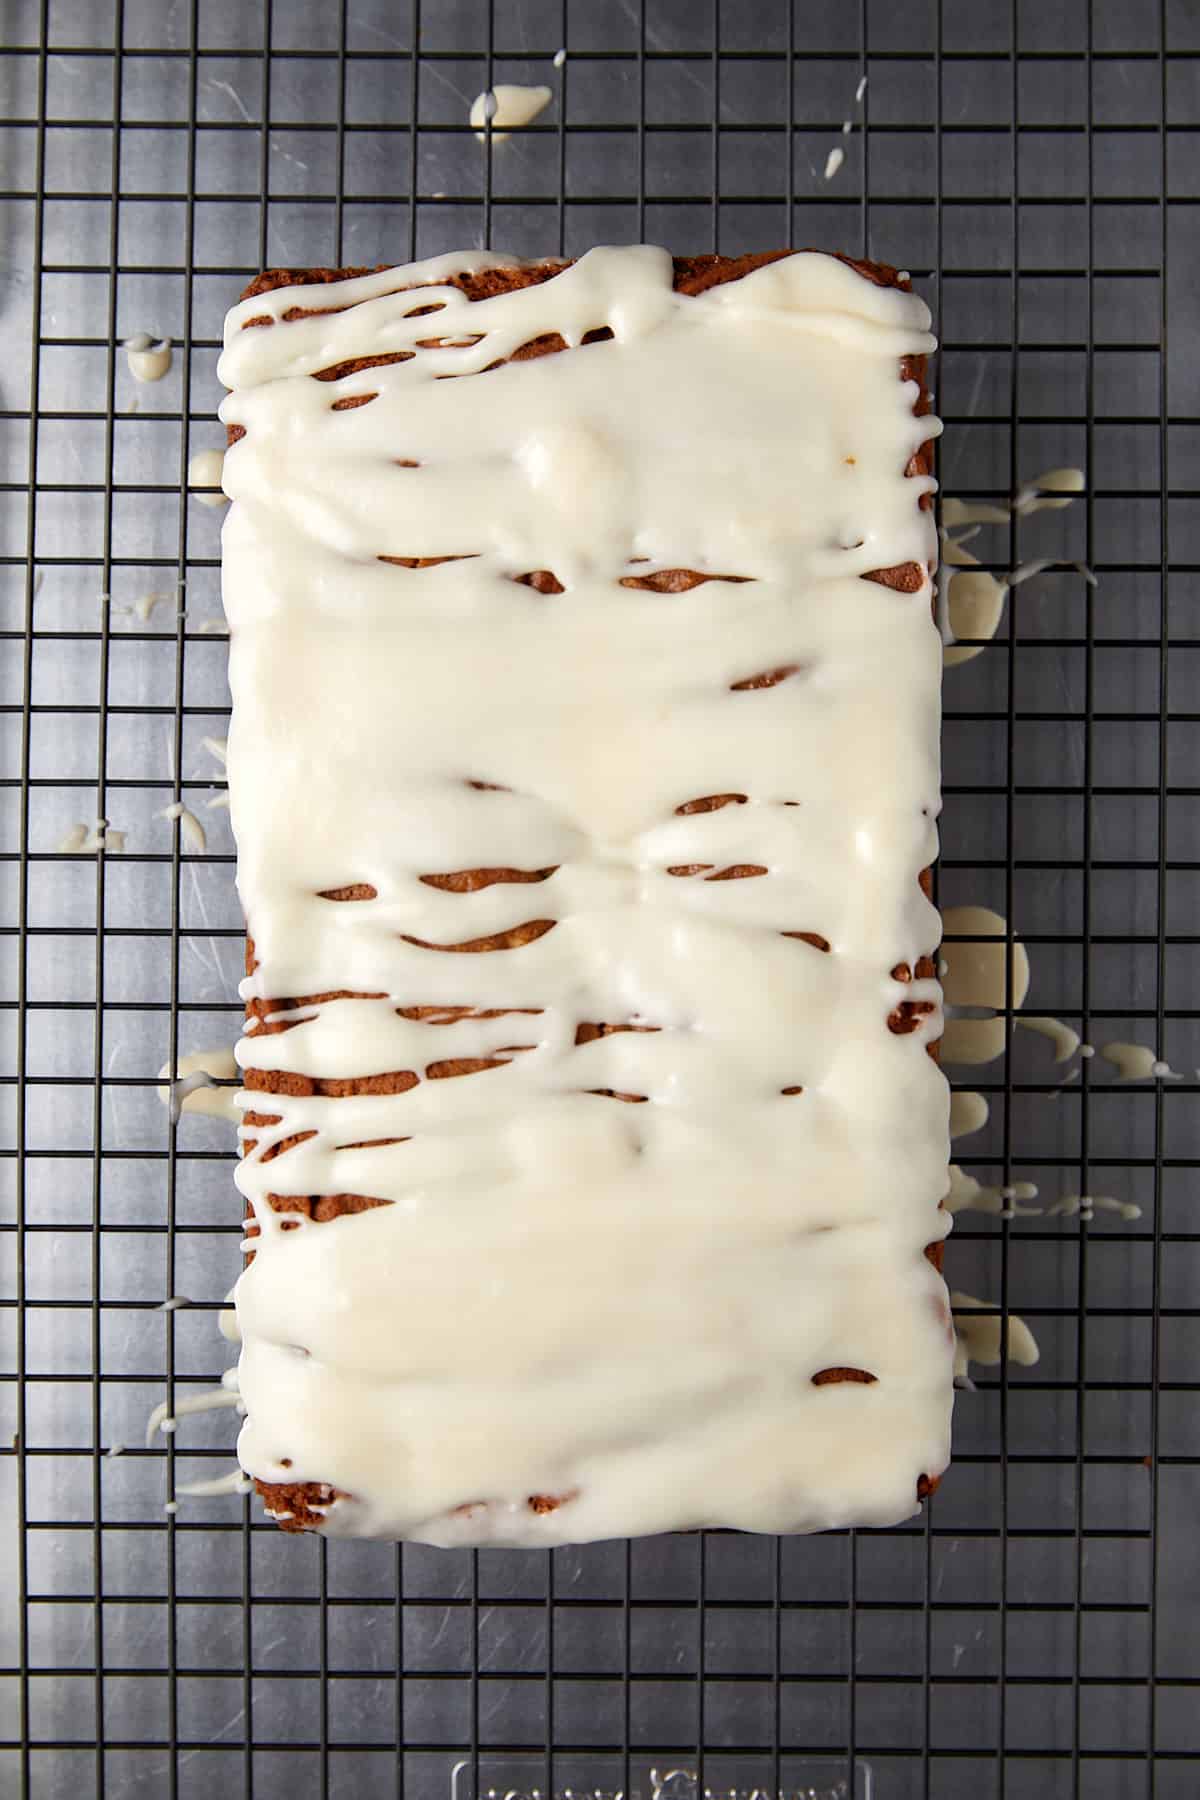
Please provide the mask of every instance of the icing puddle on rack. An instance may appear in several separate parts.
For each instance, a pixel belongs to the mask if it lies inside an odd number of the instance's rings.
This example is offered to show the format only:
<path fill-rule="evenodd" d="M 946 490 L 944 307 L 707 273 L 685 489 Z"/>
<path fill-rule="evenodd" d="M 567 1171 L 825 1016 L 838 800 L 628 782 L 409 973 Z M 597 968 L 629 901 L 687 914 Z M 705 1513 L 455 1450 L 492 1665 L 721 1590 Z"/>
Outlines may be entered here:
<path fill-rule="evenodd" d="M 1116 1069 L 1115 1083 L 1182 1079 L 1151 1045 L 1113 1041 L 1096 1049 L 1072 1026 L 1051 1015 L 1021 1013 L 1032 980 L 1028 951 L 997 913 L 970 905 L 946 909 L 941 966 L 947 1014 L 941 1061 L 948 1065 L 980 1066 L 1004 1056 L 1013 1030 L 1036 1032 L 1049 1042 L 1054 1065 L 1070 1065 L 1059 1086 L 1078 1080 L 1083 1064 L 1096 1057 Z M 1052 567 L 1074 569 L 1093 590 L 1097 579 L 1085 564 L 1035 557 L 997 578 L 964 545 L 989 526 L 1006 526 L 1033 513 L 1066 509 L 1087 486 L 1083 471 L 1076 468 L 1054 468 L 1035 477 L 1007 501 L 966 502 L 947 495 L 940 502 L 941 567 L 937 595 L 947 671 L 981 656 L 1000 629 L 1007 593 Z M 1140 1206 L 1114 1196 L 1069 1193 L 1039 1207 L 1037 1187 L 1031 1182 L 982 1183 L 953 1163 L 945 1206 L 953 1213 L 972 1211 L 1009 1220 L 1026 1217 L 1077 1218 L 1086 1225 L 1102 1212 L 1131 1223 L 1141 1217 Z M 968 1363 L 997 1364 L 1005 1357 L 1027 1365 L 1037 1362 L 1038 1346 L 1026 1323 L 1010 1312 L 1004 1337 L 999 1305 L 954 1292 L 951 1297 L 958 1345 L 956 1380 L 969 1388 Z M 952 1094 L 950 1128 L 952 1142 L 981 1130 L 990 1116 L 986 1098 L 974 1090 L 959 1087 Z"/>
<path fill-rule="evenodd" d="M 139 332 L 123 340 L 121 347 L 125 350 L 128 368 L 134 379 L 140 383 L 147 384 L 159 381 L 167 374 L 172 362 L 172 344 L 170 338 L 158 339 L 146 332 Z"/>
<path fill-rule="evenodd" d="M 954 1375 L 956 1386 L 973 1389 L 968 1367 L 972 1361 L 983 1366 L 996 1366 L 1006 1359 L 1027 1366 L 1037 1364 L 1040 1354 L 1039 1347 L 1024 1320 L 1010 1312 L 1005 1320 L 994 1302 L 980 1299 L 959 1291 L 952 1291 L 950 1297 L 956 1332 Z"/>
<path fill-rule="evenodd" d="M 1007 593 L 1055 566 L 1073 569 L 1091 589 L 1096 586 L 1096 577 L 1085 564 L 1044 556 L 1025 561 L 997 578 L 964 546 L 987 526 L 1008 525 L 1014 520 L 1043 511 L 1058 511 L 1070 506 L 1086 485 L 1082 469 L 1054 468 L 1037 475 L 1010 500 L 976 503 L 945 496 L 940 503 L 940 567 L 938 579 L 939 622 L 944 642 L 944 667 L 959 666 L 981 655 L 1000 627 Z M 959 537 L 951 534 L 956 527 L 962 529 Z"/>
<path fill-rule="evenodd" d="M 227 497 L 221 489 L 224 464 L 224 451 L 219 449 L 208 449 L 196 453 L 190 458 L 187 468 L 187 486 L 193 497 L 200 503 L 211 508 L 219 508 L 227 505 Z"/>
<path fill-rule="evenodd" d="M 1097 1050 L 1071 1026 L 1053 1016 L 1018 1014 L 1030 987 L 1032 971 L 1026 946 L 1010 935 L 1004 918 L 985 907 L 965 906 L 946 909 L 943 915 L 945 933 L 940 970 L 947 1004 L 941 1061 L 971 1067 L 998 1060 L 1007 1050 L 1007 1012 L 1012 1014 L 1012 1027 L 1034 1031 L 1049 1041 L 1056 1066 L 1079 1059 L 1064 1079 L 1077 1080 L 1083 1063 L 1095 1058 L 1117 1071 L 1111 1085 L 1184 1079 L 1149 1045 L 1122 1041 L 1106 1043 Z M 1113 1195 L 1068 1193 L 1040 1206 L 1038 1189 L 1032 1182 L 983 1183 L 952 1162 L 945 1206 L 951 1213 L 974 1212 L 1010 1220 L 1029 1217 L 1076 1218 L 1088 1225 L 1102 1212 L 1129 1224 L 1142 1217 L 1140 1205 Z M 966 1362 L 997 1363 L 1001 1360 L 999 1305 L 953 1293 L 952 1302 L 961 1366 L 955 1373 L 968 1386 Z M 982 1130 L 990 1111 L 985 1095 L 968 1088 L 954 1088 L 951 1101 L 950 1132 L 952 1143 Z M 1037 1361 L 1037 1344 L 1025 1322 L 1010 1313 L 1009 1359 L 1026 1364 Z M 991 1317 L 966 1319 L 966 1311 L 992 1305 Z"/>
<path fill-rule="evenodd" d="M 551 87 L 501 83 L 477 95 L 470 108 L 469 121 L 480 144 L 488 142 L 489 134 L 486 128 L 490 121 L 490 140 L 493 145 L 504 142 L 512 132 L 531 124 L 551 102 L 553 95 Z"/>
<path fill-rule="evenodd" d="M 231 1086 L 218 1086 L 217 1082 L 232 1082 L 238 1078 L 233 1044 L 193 1052 L 178 1058 L 173 1072 L 169 1061 L 159 1070 L 158 1096 L 176 1122 L 183 1113 L 204 1114 L 237 1125 L 241 1116 L 236 1103 L 238 1090 Z"/>
<path fill-rule="evenodd" d="M 125 850 L 127 833 L 112 826 L 105 818 L 94 819 L 90 828 L 83 822 L 73 823 L 54 846 L 58 854 L 92 853 L 96 852 L 119 853 Z"/>
<path fill-rule="evenodd" d="M 1099 1055 L 1118 1069 L 1117 1082 L 1130 1082 L 1151 1079 L 1178 1081 L 1184 1077 L 1169 1067 L 1151 1047 L 1134 1042 L 1115 1041 L 1102 1046 Z"/>

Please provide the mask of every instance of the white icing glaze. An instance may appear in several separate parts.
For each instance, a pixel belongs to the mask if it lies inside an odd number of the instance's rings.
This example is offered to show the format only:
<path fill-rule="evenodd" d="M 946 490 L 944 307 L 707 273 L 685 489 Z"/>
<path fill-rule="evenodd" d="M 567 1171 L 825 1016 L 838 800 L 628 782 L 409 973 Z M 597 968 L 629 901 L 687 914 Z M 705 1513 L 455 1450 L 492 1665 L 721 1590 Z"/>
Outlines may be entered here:
<path fill-rule="evenodd" d="M 947 1457 L 952 1353 L 944 1288 L 923 1250 L 946 1230 L 947 1091 L 925 1047 L 941 1028 L 937 982 L 891 977 L 936 947 L 939 923 L 917 880 L 936 853 L 940 652 L 928 581 L 910 595 L 858 577 L 936 555 L 926 479 L 902 473 L 935 422 L 916 419 L 896 359 L 931 348 L 925 305 L 815 253 L 797 254 L 696 298 L 674 294 L 665 251 L 595 251 L 545 284 L 470 303 L 445 277 L 514 261 L 473 252 L 321 287 L 315 314 L 280 323 L 313 289 L 275 290 L 239 304 L 227 319 L 222 418 L 246 431 L 226 456 L 225 584 L 234 707 L 227 760 L 243 902 L 258 957 L 247 998 L 358 993 L 288 1013 L 291 1030 L 247 1032 L 238 1062 L 325 1080 L 409 1071 L 424 1077 L 402 1094 L 243 1094 L 261 1115 L 238 1177 L 260 1231 L 238 1289 L 243 1468 L 264 1480 L 330 1483 L 325 1531 L 452 1542 L 554 1543 L 712 1523 L 773 1531 L 901 1520 Z M 357 1193 L 393 1203 L 318 1224 L 274 1211 L 267 1196 Z M 553 872 L 541 880 L 449 893 L 420 876 L 479 867 Z M 538 919 L 552 927 L 522 947 L 479 955 L 436 952 Z M 629 590 L 620 578 L 677 567 L 712 577 L 683 594 Z M 466 380 L 534 338 L 553 331 L 572 349 Z M 530 1011 L 433 1025 L 396 1010 L 428 1005 Z M 690 864 L 763 866 L 768 878 L 712 881 L 667 872 Z M 352 358 L 400 352 L 409 359 L 318 382 L 311 375 Z M 434 1080 L 430 1065 L 462 1056 L 496 1064 L 471 1076 Z M 656 1026 L 575 1043 L 587 1020 Z M 812 1384 L 833 1365 L 869 1370 L 877 1382 Z M 902 1035 L 886 1023 L 904 1000 L 930 1008 Z M 421 570 L 387 565 L 379 556 L 471 558 Z M 513 578 L 550 569 L 565 591 L 544 595 Z M 681 804 L 724 793 L 746 802 L 681 816 Z M 794 664 L 793 676 L 752 692 L 733 684 Z M 319 894 L 357 882 L 376 898 L 338 904 Z M 781 934 L 820 933 L 830 953 Z M 629 1106 L 592 1090 L 647 1096 Z M 530 1495 L 564 1498 L 539 1515 Z"/>

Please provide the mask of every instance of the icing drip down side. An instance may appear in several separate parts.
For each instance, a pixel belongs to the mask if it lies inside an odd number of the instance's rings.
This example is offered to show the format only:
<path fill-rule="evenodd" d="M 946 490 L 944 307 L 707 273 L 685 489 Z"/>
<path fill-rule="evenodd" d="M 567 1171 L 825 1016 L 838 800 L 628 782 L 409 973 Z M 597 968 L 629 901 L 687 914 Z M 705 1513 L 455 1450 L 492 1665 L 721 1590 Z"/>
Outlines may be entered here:
<path fill-rule="evenodd" d="M 325 1483 L 329 1533 L 543 1544 L 713 1524 L 774 1531 L 901 1520 L 947 1458 L 953 1345 L 944 1285 L 923 1251 L 945 1233 L 948 1094 L 928 1048 L 941 1032 L 937 916 L 918 879 L 936 855 L 940 642 L 932 618 L 932 477 L 905 472 L 936 429 L 899 364 L 932 348 L 924 304 L 829 257 L 801 252 L 696 295 L 676 293 L 665 251 L 596 250 L 551 278 L 470 300 L 451 277 L 517 265 L 483 252 L 247 298 L 226 321 L 225 581 L 234 707 L 227 765 L 242 898 L 254 945 L 240 1062 L 250 1262 L 238 1285 L 242 1467 L 265 1483 Z M 507 359 L 553 335 L 569 353 Z M 862 577 L 911 568 L 898 586 Z"/>

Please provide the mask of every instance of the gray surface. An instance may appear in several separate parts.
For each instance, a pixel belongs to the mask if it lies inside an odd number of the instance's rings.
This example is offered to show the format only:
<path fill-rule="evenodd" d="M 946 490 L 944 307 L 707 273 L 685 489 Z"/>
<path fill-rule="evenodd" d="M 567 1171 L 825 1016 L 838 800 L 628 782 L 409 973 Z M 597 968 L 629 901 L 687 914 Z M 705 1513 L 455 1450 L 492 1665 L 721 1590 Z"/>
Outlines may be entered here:
<path fill-rule="evenodd" d="M 1058 461 L 1090 469 L 1090 499 L 981 541 L 1001 566 L 1036 553 L 1087 558 L 1101 575 L 1092 601 L 1074 573 L 1051 573 L 1020 591 L 1009 640 L 949 677 L 942 898 L 1008 909 L 1035 963 L 1029 1007 L 1075 1020 L 1092 1040 L 1144 1038 L 1189 1078 L 1176 1086 L 1113 1090 L 1104 1071 L 1053 1099 L 1047 1046 L 1019 1033 L 1011 1063 L 981 1071 L 994 1119 L 964 1161 L 1039 1182 L 1046 1197 L 1086 1187 L 1141 1203 L 1139 1223 L 963 1218 L 947 1258 L 953 1285 L 1006 1300 L 1035 1326 L 1044 1359 L 959 1401 L 956 1464 L 925 1523 L 897 1533 L 782 1543 L 713 1535 L 555 1553 L 452 1554 L 285 1539 L 235 1499 L 161 1511 L 174 1481 L 228 1466 L 229 1414 L 186 1422 L 172 1446 L 103 1459 L 113 1440 L 134 1446 L 165 1384 L 204 1386 L 223 1364 L 213 1313 L 238 1264 L 227 1128 L 189 1117 L 173 1139 L 152 1082 L 168 1055 L 231 1036 L 241 945 L 226 814 L 201 810 L 217 772 L 199 741 L 224 732 L 224 643 L 195 629 L 217 613 L 217 515 L 179 499 L 186 456 L 216 442 L 214 359 L 222 312 L 259 262 L 391 261 L 477 241 L 488 228 L 484 153 L 464 128 L 467 102 L 488 82 L 486 6 L 425 0 L 412 168 L 412 4 L 200 5 L 192 135 L 189 58 L 190 7 L 128 0 L 116 88 L 112 0 L 50 6 L 44 133 L 35 53 L 0 58 L 0 289 L 0 609 L 4 776 L 21 776 L 24 681 L 31 695 L 27 864 L 18 784 L 0 789 L 5 921 L 27 893 L 27 937 L 0 937 L 5 1001 L 16 999 L 23 955 L 28 1010 L 0 1012 L 5 1148 L 24 1121 L 25 1187 L 4 1160 L 2 1368 L 27 1372 L 23 1414 L 11 1380 L 0 1391 L 0 1792 L 51 1795 L 333 1794 L 442 1796 L 477 1737 L 487 1784 L 557 1785 L 619 1786 L 628 1742 L 636 1784 L 705 1750 L 713 1787 L 773 1781 L 831 1787 L 853 1730 L 861 1794 L 1181 1800 L 1200 1777 L 1196 1679 L 1196 1105 L 1200 968 L 1194 944 L 1200 742 L 1192 702 L 1200 550 L 1195 168 L 1200 7 L 1084 4 L 866 5 L 867 134 L 837 135 L 865 63 L 858 8 L 797 5 L 791 102 L 786 5 L 721 5 L 718 60 L 708 6 L 647 3 L 643 64 L 636 4 L 496 0 L 493 78 L 550 82 L 558 97 L 535 130 L 492 154 L 490 240 L 529 255 L 645 236 L 681 251 L 815 243 L 907 264 L 940 314 L 945 487 L 991 493 Z M 163 383 L 134 391 L 110 332 L 187 330 L 192 342 Z M 52 854 L 67 825 L 99 811 L 129 833 L 127 853 L 106 860 Z M 100 612 L 186 576 L 187 624 Z M 183 855 L 157 810 L 183 792 L 209 828 L 209 856 Z M 6 44 L 38 45 L 39 7 L 8 0 Z M 32 405 L 38 492 L 26 545 Z M 830 184 L 820 173 L 835 141 L 848 159 Z M 198 1303 L 168 1316 L 154 1309 L 172 1291 Z"/>

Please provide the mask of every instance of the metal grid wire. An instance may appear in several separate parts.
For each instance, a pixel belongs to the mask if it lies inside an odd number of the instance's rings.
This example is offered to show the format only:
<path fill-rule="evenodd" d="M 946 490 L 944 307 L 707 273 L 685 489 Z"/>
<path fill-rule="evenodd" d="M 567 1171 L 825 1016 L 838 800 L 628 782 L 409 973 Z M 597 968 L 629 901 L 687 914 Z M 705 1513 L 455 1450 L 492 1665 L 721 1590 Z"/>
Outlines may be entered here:
<path fill-rule="evenodd" d="M 14 1526 L 0 1545 L 0 1790 L 5 1794 L 451 1796 L 501 1789 L 647 1789 L 650 1767 L 700 1769 L 707 1786 L 871 1795 L 1180 1800 L 1197 1792 L 1197 1243 L 1197 712 L 1186 710 L 1200 644 L 1200 315 L 1195 198 L 1200 11 L 1194 0 L 795 0 L 253 0 L 8 0 L 3 11 L 0 374 L 5 1099 L 2 1492 Z M 1032 1010 L 1060 1014 L 1088 1038 L 1148 1041 L 1185 1080 L 1114 1087 L 1095 1061 L 1064 1088 L 1043 1043 L 1022 1032 L 979 1078 L 992 1118 L 961 1160 L 980 1177 L 1137 1201 L 1141 1220 L 963 1217 L 948 1254 L 952 1284 L 1021 1312 L 1043 1346 L 1036 1370 L 989 1369 L 957 1408 L 957 1464 L 923 1519 L 897 1531 L 784 1541 L 708 1533 L 553 1552 L 452 1553 L 286 1538 L 238 1498 L 162 1510 L 176 1482 L 228 1466 L 229 1415 L 190 1419 L 153 1451 L 140 1448 L 150 1407 L 210 1383 L 222 1365 L 215 1313 L 238 1259 L 228 1127 L 190 1115 L 171 1128 L 153 1082 L 168 1057 L 233 1037 L 242 931 L 219 770 L 202 741 L 224 735 L 227 700 L 217 589 L 218 515 L 180 497 L 190 454 L 219 442 L 214 365 L 223 311 L 259 266 L 388 262 L 483 241 L 535 255 L 642 238 L 685 251 L 818 244 L 908 265 L 940 320 L 944 486 L 989 497 L 1054 463 L 1088 470 L 1087 498 L 979 540 L 998 569 L 1043 553 L 1062 563 L 1013 593 L 998 642 L 948 679 L 942 901 L 989 903 L 1018 928 L 1033 959 Z M 485 151 L 465 124 L 469 99 L 503 79 L 549 83 L 554 103 L 531 130 Z M 177 340 L 171 374 L 139 389 L 116 343 L 142 328 Z M 66 828 L 99 816 L 128 834 L 123 854 L 58 853 Z M 159 809 L 182 798 L 207 826 L 208 853 L 193 851 Z M 146 618 L 126 610 L 148 591 L 170 591 Z M 1096 569 L 1094 597 L 1066 560 Z"/>

